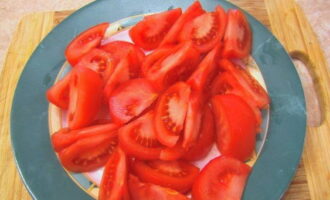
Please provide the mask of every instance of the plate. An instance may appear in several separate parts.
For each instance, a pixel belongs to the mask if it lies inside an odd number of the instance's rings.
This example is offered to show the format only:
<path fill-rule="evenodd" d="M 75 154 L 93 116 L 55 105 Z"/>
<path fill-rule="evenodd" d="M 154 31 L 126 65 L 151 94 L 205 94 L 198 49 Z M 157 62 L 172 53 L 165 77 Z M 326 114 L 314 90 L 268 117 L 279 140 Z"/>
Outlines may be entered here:
<path fill-rule="evenodd" d="M 192 0 L 172 0 L 166 1 L 156 0 L 135 0 L 133 5 L 129 0 L 116 1 L 112 0 L 99 0 L 79 10 L 62 22 L 43 40 L 35 51 L 26 65 L 16 89 L 11 116 L 11 132 L 13 148 L 18 168 L 26 187 L 34 199 L 62 200 L 70 199 L 85 200 L 94 199 L 83 189 L 82 184 L 90 184 L 88 180 L 78 174 L 72 179 L 60 164 L 51 146 L 49 134 L 48 111 L 48 103 L 45 97 L 45 92 L 54 82 L 65 61 L 63 53 L 66 46 L 78 33 L 96 24 L 106 21 L 114 22 L 124 18 L 138 15 L 162 11 L 176 7 L 186 8 L 191 4 Z M 259 68 L 272 101 L 268 113 L 267 123 L 268 127 L 263 139 L 264 143 L 254 166 L 243 195 L 243 199 L 274 200 L 281 197 L 290 183 L 300 159 L 305 136 L 306 126 L 305 104 L 303 92 L 298 75 L 290 58 L 276 38 L 260 23 L 250 15 L 247 14 L 252 28 L 254 38 L 252 55 Z M 212 10 L 217 4 L 221 4 L 225 9 L 237 7 L 227 2 L 216 0 L 200 1 L 206 10 Z"/>

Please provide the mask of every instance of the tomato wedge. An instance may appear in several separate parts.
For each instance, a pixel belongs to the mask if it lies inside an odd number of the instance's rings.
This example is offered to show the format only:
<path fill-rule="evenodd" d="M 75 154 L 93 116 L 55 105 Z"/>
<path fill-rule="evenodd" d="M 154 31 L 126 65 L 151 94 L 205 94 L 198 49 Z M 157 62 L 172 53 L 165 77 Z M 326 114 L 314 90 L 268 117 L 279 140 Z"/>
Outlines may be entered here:
<path fill-rule="evenodd" d="M 212 83 L 211 88 L 211 96 L 214 96 L 220 94 L 234 94 L 239 96 L 243 98 L 247 102 L 254 113 L 256 118 L 258 127 L 259 127 L 262 121 L 262 116 L 260 111 L 255 102 L 249 98 L 246 98 L 246 96 L 244 92 L 244 88 L 242 87 L 231 73 L 226 71 L 224 72 L 219 73 Z"/>
<path fill-rule="evenodd" d="M 222 54 L 224 57 L 229 58 L 245 58 L 249 55 L 251 51 L 252 39 L 252 34 L 250 26 L 248 21 L 242 11 L 238 10 L 229 9 L 227 14 L 228 16 L 228 22 L 226 30 L 224 37 L 224 48 Z"/>
<path fill-rule="evenodd" d="M 136 117 L 140 114 L 153 103 L 156 99 L 158 95 L 148 80 L 140 78 L 141 79 L 133 79 L 126 82 L 121 85 L 113 91 L 109 99 L 109 109 L 111 117 L 114 122 L 118 124 L 122 124 L 127 122 Z"/>
<path fill-rule="evenodd" d="M 157 138 L 159 142 L 166 146 L 172 147 L 176 145 L 180 137 L 181 131 L 183 130 L 184 122 L 186 117 L 187 109 L 188 102 L 190 94 L 190 86 L 183 82 L 178 82 L 165 91 L 159 99 L 156 106 L 155 111 L 155 117 L 154 121 L 156 130 Z"/>
<path fill-rule="evenodd" d="M 99 134 L 101 135 L 96 135 L 92 137 L 82 138 L 63 150 L 58 154 L 61 162 L 64 167 L 68 170 L 74 172 L 86 172 L 95 170 L 105 165 L 108 159 L 117 145 L 117 134 Z"/>
<path fill-rule="evenodd" d="M 139 159 L 144 160 L 158 159 L 163 146 L 157 141 L 156 134 L 153 122 L 154 114 L 152 110 L 141 117 L 120 128 L 119 133 L 119 143 L 122 148 L 128 155 L 133 156 Z"/>
<path fill-rule="evenodd" d="M 130 29 L 129 34 L 134 43 L 146 50 L 152 50 L 158 47 L 160 43 L 163 39 L 165 35 L 169 30 L 182 13 L 181 8 L 177 8 L 172 10 L 162 12 L 151 15 L 145 16 L 143 20 L 138 23 L 132 28 Z"/>
<path fill-rule="evenodd" d="M 180 41 L 179 40 L 178 36 L 179 36 L 182 29 L 185 25 L 187 23 L 188 23 L 198 16 L 203 14 L 205 12 L 202 7 L 199 1 L 195 1 L 194 3 L 190 5 L 184 13 L 180 16 L 169 30 L 160 44 L 160 47 L 176 44 Z"/>
<path fill-rule="evenodd" d="M 168 161 L 172 161 L 177 160 L 184 156 L 186 152 L 187 152 L 185 148 L 182 147 L 182 142 L 179 141 L 174 147 L 165 147 L 161 150 L 159 158 L 161 160 Z"/>
<path fill-rule="evenodd" d="M 236 80 L 243 89 L 243 91 L 247 99 L 252 99 L 250 100 L 254 101 L 258 108 L 266 108 L 269 106 L 270 100 L 268 95 L 264 88 L 259 84 L 257 80 L 252 77 L 247 71 L 240 67 L 233 64 L 233 63 L 226 59 L 221 59 L 219 63 L 220 68 L 224 69 L 224 70 L 229 72 L 234 76 Z"/>
<path fill-rule="evenodd" d="M 79 67 L 86 67 L 91 69 L 94 71 L 99 73 L 104 80 L 106 82 L 113 72 L 114 70 L 114 62 L 109 53 L 100 49 L 95 48 L 91 50 L 80 59 L 76 66 Z"/>
<path fill-rule="evenodd" d="M 148 71 L 156 62 L 164 57 L 169 55 L 173 50 L 173 48 L 169 47 L 165 47 L 163 48 L 158 48 L 153 51 L 153 52 L 146 56 L 143 62 L 141 67 L 142 75 L 145 76 L 146 76 Z"/>
<path fill-rule="evenodd" d="M 202 170 L 195 182 L 193 186 L 192 192 L 192 196 L 194 200 L 211 200 L 215 199 L 228 200 L 240 200 L 243 193 L 246 182 L 251 169 L 249 166 L 242 162 L 233 158 L 224 156 L 219 156 L 208 163 Z"/>
<path fill-rule="evenodd" d="M 99 74 L 88 68 L 77 67 L 79 68 L 75 68 L 71 78 L 70 87 L 70 99 L 68 113 L 68 123 L 70 129 L 77 129 L 82 128 L 89 125 L 93 122 L 99 111 L 101 105 L 103 85 L 103 81 L 99 75 Z"/>
<path fill-rule="evenodd" d="M 238 159 L 242 161 L 246 161 L 251 157 L 255 147 L 256 137 L 256 133 L 258 129 L 257 125 L 257 121 L 252 109 L 250 107 L 242 98 L 236 95 L 230 94 L 224 95 L 218 95 L 213 97 L 211 101 L 212 103 L 213 112 L 215 115 L 216 122 L 217 140 L 217 144 L 218 148 L 223 155 L 231 156 Z"/>
<path fill-rule="evenodd" d="M 177 46 L 168 56 L 164 57 L 153 65 L 147 72 L 146 78 L 152 82 L 159 91 L 164 90 L 164 89 L 178 81 L 185 81 L 191 74 L 196 68 L 199 62 L 200 58 L 199 59 L 200 54 L 193 46 L 192 42 L 188 42 Z"/>
<path fill-rule="evenodd" d="M 212 147 L 215 137 L 215 125 L 212 111 L 208 105 L 206 105 L 204 109 L 201 126 L 200 126 L 198 138 L 188 151 L 184 154 L 183 159 L 190 161 L 194 161 L 199 160 L 203 158 L 208 154 Z"/>
<path fill-rule="evenodd" d="M 189 191 L 193 183 L 199 172 L 199 169 L 193 165 L 187 162 L 181 161 L 161 161 L 157 160 L 151 161 L 142 161 L 136 160 L 133 164 L 133 170 L 135 173 L 142 181 L 155 184 L 173 189 L 178 191 L 184 193 Z"/>
<path fill-rule="evenodd" d="M 128 185 L 129 189 L 132 200 L 189 200 L 187 197 L 180 193 L 172 189 L 149 183 L 145 183 L 140 181 L 136 176 L 131 175 L 129 176 Z"/>
<path fill-rule="evenodd" d="M 52 134 L 51 139 L 53 146 L 56 152 L 59 152 L 71 145 L 77 141 L 84 138 L 93 137 L 96 135 L 105 134 L 117 134 L 112 132 L 114 132 L 119 128 L 116 124 L 110 123 L 108 124 L 96 125 L 76 130 L 71 130 L 67 128 L 63 128 L 56 132 L 56 133 Z"/>
<path fill-rule="evenodd" d="M 64 110 L 68 109 L 69 105 L 69 101 L 70 83 L 71 75 L 72 73 L 70 72 L 63 78 L 57 82 L 50 88 L 48 89 L 46 94 L 48 101 L 60 108 L 64 109 Z"/>
<path fill-rule="evenodd" d="M 99 194 L 99 200 L 119 200 L 124 199 L 124 197 L 130 195 L 128 194 L 127 181 L 127 161 L 125 153 L 119 148 L 117 148 L 110 157 L 105 167 L 101 182 Z"/>
<path fill-rule="evenodd" d="M 192 40 L 197 49 L 198 48 L 200 52 L 205 53 L 209 51 L 216 45 L 220 43 L 224 35 L 227 23 L 227 16 L 224 10 L 221 6 L 217 6 L 215 12 L 208 12 L 201 15 L 193 19 L 190 23 L 186 23 L 182 30 L 180 34 L 180 41 L 185 41 Z"/>
<path fill-rule="evenodd" d="M 71 42 L 67 47 L 65 51 L 65 54 L 66 58 L 71 65 L 72 66 L 73 66 L 78 63 L 81 57 L 87 53 L 92 49 L 100 45 L 100 44 L 105 32 L 109 25 L 109 23 L 102 23 L 88 29 L 80 34 L 75 38 L 71 41 Z"/>

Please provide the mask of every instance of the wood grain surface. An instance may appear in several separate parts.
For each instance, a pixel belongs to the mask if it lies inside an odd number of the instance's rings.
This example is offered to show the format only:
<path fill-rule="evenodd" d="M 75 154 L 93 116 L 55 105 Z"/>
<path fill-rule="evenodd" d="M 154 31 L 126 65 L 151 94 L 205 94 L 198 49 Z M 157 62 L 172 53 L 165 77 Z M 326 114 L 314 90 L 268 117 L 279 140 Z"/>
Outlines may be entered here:
<path fill-rule="evenodd" d="M 303 161 L 299 166 L 296 175 L 283 199 L 296 200 L 306 200 L 310 199 L 321 200 L 330 199 L 330 151 L 327 144 L 330 142 L 330 137 L 328 133 L 329 128 L 329 89 L 330 77 L 325 65 L 325 61 L 317 40 L 312 30 L 300 9 L 293 0 L 251 0 L 247 1 L 237 0 L 232 0 L 233 3 L 245 9 L 252 14 L 265 25 L 272 30 L 288 51 L 308 64 L 308 69 L 313 75 L 313 79 L 316 83 L 317 92 L 320 93 L 323 113 L 323 121 L 321 125 L 317 127 L 309 127 L 303 157 Z M 73 11 L 56 11 L 52 12 L 35 13 L 25 16 L 19 24 L 16 31 L 7 54 L 3 72 L 0 77 L 0 191 L 0 200 L 27 200 L 31 199 L 23 185 L 18 172 L 15 166 L 15 160 L 12 154 L 10 139 L 9 124 L 9 118 L 12 101 L 17 82 L 26 62 L 37 45 L 55 25 L 59 23 Z"/>

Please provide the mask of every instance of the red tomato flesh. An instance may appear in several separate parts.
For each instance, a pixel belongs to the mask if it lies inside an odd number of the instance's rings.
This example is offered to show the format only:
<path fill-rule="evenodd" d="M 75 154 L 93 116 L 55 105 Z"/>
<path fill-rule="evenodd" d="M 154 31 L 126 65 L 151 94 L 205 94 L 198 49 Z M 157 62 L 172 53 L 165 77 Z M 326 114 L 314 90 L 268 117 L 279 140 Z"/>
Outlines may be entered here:
<path fill-rule="evenodd" d="M 72 66 L 76 65 L 79 61 L 81 57 L 87 53 L 92 49 L 100 45 L 102 38 L 103 40 L 104 34 L 109 25 L 109 23 L 102 23 L 90 28 L 87 30 L 78 35 L 77 37 L 73 39 L 66 49 L 65 54 L 66 58 L 71 65 Z"/>
<path fill-rule="evenodd" d="M 52 87 L 48 89 L 46 94 L 48 101 L 60 108 L 65 110 L 68 109 L 69 105 L 69 100 L 70 86 L 71 72 L 70 72 L 62 79 L 55 83 Z"/>
<path fill-rule="evenodd" d="M 249 166 L 240 161 L 233 158 L 224 156 L 221 156 L 216 158 L 211 161 L 203 168 L 201 172 L 198 176 L 193 186 L 192 192 L 192 196 L 194 200 L 240 200 L 243 193 L 246 182 L 251 169 Z"/>

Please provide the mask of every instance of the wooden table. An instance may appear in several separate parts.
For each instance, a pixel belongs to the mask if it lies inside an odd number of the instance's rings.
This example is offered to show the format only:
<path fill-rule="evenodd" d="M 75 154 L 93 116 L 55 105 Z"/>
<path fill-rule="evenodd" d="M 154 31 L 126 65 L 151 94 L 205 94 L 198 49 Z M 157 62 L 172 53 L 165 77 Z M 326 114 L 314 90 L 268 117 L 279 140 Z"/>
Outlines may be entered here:
<path fill-rule="evenodd" d="M 302 161 L 297 171 L 296 175 L 283 199 L 309 200 L 307 199 L 323 200 L 330 199 L 330 152 L 328 145 L 330 142 L 329 130 L 330 130 L 329 124 L 330 114 L 329 110 L 330 92 L 329 94 L 330 75 L 327 70 L 324 57 L 314 33 L 301 10 L 296 4 L 294 0 L 230 0 L 235 4 L 245 9 L 253 15 L 270 29 L 286 48 L 291 55 L 304 61 L 308 65 L 308 69 L 311 73 L 315 86 L 311 85 L 307 86 L 310 91 L 314 86 L 320 97 L 321 106 L 323 113 L 322 117 L 323 121 L 319 126 L 312 127 L 308 127 L 306 141 Z M 27 200 L 31 198 L 24 187 L 15 166 L 15 160 L 12 154 L 9 129 L 9 118 L 12 101 L 17 82 L 26 62 L 37 45 L 47 34 L 51 29 L 69 15 L 73 11 L 55 11 L 51 12 L 35 13 L 26 16 L 22 19 L 16 31 L 7 54 L 3 71 L 0 78 L 0 193 L 0 200 Z M 316 116 L 314 112 L 310 112 L 312 118 Z"/>

